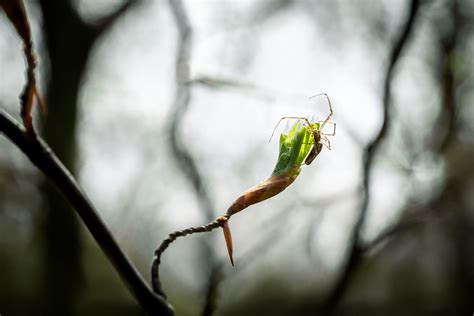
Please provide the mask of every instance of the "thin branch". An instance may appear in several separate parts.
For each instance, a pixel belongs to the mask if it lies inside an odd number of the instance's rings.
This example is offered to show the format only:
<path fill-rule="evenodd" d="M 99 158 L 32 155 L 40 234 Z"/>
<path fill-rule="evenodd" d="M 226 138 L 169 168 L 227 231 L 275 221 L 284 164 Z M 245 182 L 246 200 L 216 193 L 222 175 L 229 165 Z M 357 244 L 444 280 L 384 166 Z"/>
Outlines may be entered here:
<path fill-rule="evenodd" d="M 427 208 L 425 214 L 416 214 L 419 215 L 411 219 L 407 219 L 397 223 L 389 227 L 384 230 L 372 240 L 361 247 L 361 251 L 363 254 L 367 254 L 386 242 L 405 233 L 420 227 L 430 221 L 433 217 L 433 213 L 437 213 L 439 210 L 433 203 L 429 203 L 432 205 L 426 205 L 425 208 Z"/>
<path fill-rule="evenodd" d="M 222 223 L 217 219 L 203 226 L 193 227 L 171 233 L 160 245 L 154 254 L 151 273 L 152 275 L 152 284 L 154 291 L 164 297 L 167 297 L 161 285 L 159 273 L 159 268 L 161 261 L 161 257 L 166 249 L 179 237 L 183 237 L 194 234 L 206 232 L 209 232 L 217 228 L 222 226 Z M 217 295 L 217 291 L 219 283 L 222 277 L 222 272 L 225 265 L 228 265 L 228 261 L 226 260 L 214 265 L 210 275 L 206 295 L 206 299 L 202 315 L 212 315 L 215 308 L 215 304 Z M 289 212 L 282 212 L 282 214 L 289 214 Z"/>
<path fill-rule="evenodd" d="M 96 31 L 93 26 L 80 15 L 72 0 L 59 1 L 39 0 L 38 3 L 41 9 L 44 44 L 50 63 L 46 97 L 48 102 L 49 114 L 43 125 L 42 136 L 67 168 L 74 174 L 79 150 L 77 143 L 77 127 L 80 114 L 78 110 L 79 104 L 79 94 L 93 46 L 101 34 Z M 42 231 L 45 246 L 42 251 L 44 279 L 49 285 L 43 294 L 45 314 L 71 314 L 77 300 L 77 294 L 84 286 L 70 286 L 84 281 L 82 257 L 83 257 L 80 224 L 75 216 L 69 216 L 69 208 L 68 201 L 62 198 L 43 178 L 38 188 L 43 192 L 41 207 L 46 213 Z M 58 259 L 53 255 L 58 252 L 62 254 Z M 61 308 L 58 307 L 57 301 L 63 302 Z"/>
<path fill-rule="evenodd" d="M 420 205 L 416 204 L 407 208 L 402 211 L 403 214 L 408 214 L 408 216 L 397 223 L 391 225 L 370 241 L 361 246 L 361 252 L 367 254 L 385 242 L 404 233 L 415 229 L 433 220 L 446 220 L 453 214 L 442 210 L 444 209 L 448 209 L 442 206 L 446 205 L 455 190 L 453 188 L 452 179 L 446 183 L 441 191 L 425 203 Z"/>
<path fill-rule="evenodd" d="M 191 96 L 191 86 L 189 82 L 190 76 L 190 63 L 193 41 L 193 31 L 184 5 L 181 0 L 170 0 L 169 2 L 171 9 L 178 31 L 178 48 L 175 68 L 176 84 L 176 89 L 170 128 L 169 130 L 171 151 L 181 169 L 191 183 L 200 206 L 201 211 L 204 216 L 206 221 L 211 221 L 214 217 L 212 201 L 207 191 L 204 179 L 200 173 L 192 156 L 185 146 L 180 141 L 180 129 L 182 122 L 184 116 L 189 107 Z M 209 315 L 213 312 L 208 306 L 214 306 L 216 302 L 207 300 L 209 299 L 214 300 L 216 296 L 214 292 L 220 279 L 215 268 L 216 260 L 212 248 L 205 239 L 203 243 L 206 265 L 211 267 L 206 290 L 206 300 L 204 310 L 210 312 L 205 315 Z M 156 253 L 152 269 L 158 269 L 158 264 L 155 265 Z M 158 275 L 158 271 L 152 271 L 152 274 Z M 152 284 L 156 283 L 152 275 Z"/>
<path fill-rule="evenodd" d="M 38 104 L 43 112 L 46 113 L 46 108 L 42 98 L 39 93 L 36 82 L 35 71 L 37 64 L 36 56 L 34 51 L 30 26 L 23 0 L 0 0 L 0 8 L 2 8 L 22 39 L 24 52 L 27 63 L 27 80 L 23 91 L 20 97 L 21 103 L 21 115 L 25 128 L 30 134 L 34 135 L 35 133 L 33 125 L 32 112 L 35 100 Z"/>
<path fill-rule="evenodd" d="M 206 232 L 209 232 L 216 228 L 220 227 L 220 223 L 216 220 L 204 226 L 193 227 L 171 233 L 160 245 L 155 252 L 152 264 L 152 268 L 151 272 L 152 276 L 152 282 L 153 290 L 157 293 L 166 298 L 166 296 L 161 285 L 159 274 L 159 266 L 161 262 L 161 257 L 163 253 L 169 246 L 172 243 L 179 237 L 183 237 L 194 234 Z"/>
<path fill-rule="evenodd" d="M 456 120 L 456 97 L 455 93 L 456 89 L 457 81 L 453 67 L 452 58 L 453 52 L 455 52 L 459 41 L 459 35 L 462 30 L 463 19 L 460 10 L 458 1 L 452 1 L 449 5 L 450 17 L 452 26 L 449 32 L 439 29 L 439 22 L 435 21 L 435 33 L 439 36 L 438 40 L 441 52 L 438 78 L 441 92 L 441 109 L 435 125 L 441 131 L 441 137 L 432 137 L 435 144 L 435 150 L 439 153 L 444 153 L 454 139 L 457 131 Z M 444 28 L 447 27 L 442 23 Z"/>
<path fill-rule="evenodd" d="M 372 169 L 373 163 L 376 153 L 387 133 L 390 121 L 390 103 L 391 84 L 395 67 L 400 58 L 402 52 L 407 43 L 412 31 L 418 9 L 420 4 L 418 0 L 411 0 L 408 17 L 395 44 L 390 53 L 388 66 L 385 77 L 383 95 L 383 123 L 378 133 L 371 143 L 366 147 L 363 159 L 363 196 L 358 217 L 352 232 L 348 249 L 347 260 L 343 267 L 339 278 L 323 305 L 323 311 L 328 315 L 332 314 L 345 293 L 357 267 L 361 260 L 362 252 L 361 254 L 360 238 L 368 209 L 370 193 L 370 176 Z"/>
<path fill-rule="evenodd" d="M 118 244 L 77 182 L 74 178 L 44 141 L 40 137 L 31 135 L 3 110 L 0 111 L 0 131 L 30 159 L 32 163 L 38 167 L 49 180 L 53 182 L 75 209 L 94 238 L 106 255 L 141 306 L 150 315 L 172 315 L 173 311 L 171 306 L 167 304 L 166 300 L 161 296 L 154 294 L 123 251 Z"/>
<path fill-rule="evenodd" d="M 218 264 L 214 265 L 212 270 L 208 281 L 205 302 L 201 316 L 209 316 L 213 314 L 216 309 L 217 301 L 217 297 L 219 286 L 223 278 L 222 266 Z"/>
<path fill-rule="evenodd" d="M 191 88 L 189 82 L 189 71 L 192 46 L 192 29 L 183 4 L 180 0 L 171 0 L 169 1 L 176 24 L 178 28 L 179 37 L 178 46 L 178 53 L 175 71 L 177 88 L 176 88 L 172 114 L 170 119 L 171 123 L 169 133 L 170 137 L 169 142 L 172 153 L 180 167 L 192 185 L 196 195 L 201 205 L 201 208 L 207 220 L 211 220 L 214 216 L 211 200 L 203 182 L 203 178 L 199 171 L 193 158 L 187 149 L 180 141 L 180 129 L 183 118 L 189 107 L 191 96 Z"/>
<path fill-rule="evenodd" d="M 129 10 L 132 5 L 136 5 L 142 1 L 136 0 L 129 0 L 124 2 L 121 6 L 107 16 L 102 19 L 97 23 L 95 23 L 92 27 L 97 34 L 98 35 L 102 34 L 105 31 L 109 29 L 112 24 L 113 24 L 120 18 Z"/>

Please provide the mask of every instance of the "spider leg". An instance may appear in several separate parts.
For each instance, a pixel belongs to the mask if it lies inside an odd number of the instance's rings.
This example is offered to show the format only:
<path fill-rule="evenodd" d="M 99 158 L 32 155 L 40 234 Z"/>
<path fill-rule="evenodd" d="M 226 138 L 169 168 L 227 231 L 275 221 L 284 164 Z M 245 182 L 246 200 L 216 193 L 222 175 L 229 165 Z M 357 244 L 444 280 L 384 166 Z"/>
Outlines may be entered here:
<path fill-rule="evenodd" d="M 334 125 L 333 126 L 333 130 L 332 133 L 323 133 L 321 129 L 319 130 L 321 130 L 321 134 L 327 136 L 335 136 L 336 132 L 336 123 L 331 121 L 329 121 L 325 123 L 330 124 Z M 322 122 L 324 121 L 318 121 L 318 123 Z"/>
<path fill-rule="evenodd" d="M 327 137 L 323 135 L 321 138 L 320 143 L 324 145 L 329 150 L 331 150 L 331 146 L 330 141 Z"/>
<path fill-rule="evenodd" d="M 269 141 L 270 142 L 273 137 L 274 134 L 276 129 L 281 122 L 282 121 L 286 119 L 292 119 L 303 120 L 308 124 L 306 125 L 311 126 L 309 120 L 305 117 L 294 117 L 289 116 L 285 117 L 282 117 L 278 122 L 274 128 L 273 130 L 270 138 Z"/>
<path fill-rule="evenodd" d="M 327 98 L 329 107 L 329 114 L 325 120 L 324 119 L 322 126 L 321 124 L 320 130 L 322 130 L 327 122 L 328 122 L 331 117 L 332 117 L 333 113 L 332 105 L 330 99 L 326 93 L 319 93 L 321 94 L 317 94 L 310 97 L 309 99 L 315 98 L 315 97 L 323 95 Z"/>

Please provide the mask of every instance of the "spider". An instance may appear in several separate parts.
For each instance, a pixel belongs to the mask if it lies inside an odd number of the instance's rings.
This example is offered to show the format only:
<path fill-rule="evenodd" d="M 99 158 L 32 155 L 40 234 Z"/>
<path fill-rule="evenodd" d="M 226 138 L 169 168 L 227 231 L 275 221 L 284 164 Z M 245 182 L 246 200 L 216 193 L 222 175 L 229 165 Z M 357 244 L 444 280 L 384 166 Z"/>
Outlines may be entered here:
<path fill-rule="evenodd" d="M 322 150 L 323 146 L 326 146 L 329 150 L 331 149 L 330 142 L 328 136 L 334 136 L 336 132 L 336 123 L 329 121 L 333 114 L 332 105 L 330 99 L 326 93 L 320 93 L 309 98 L 311 99 L 315 97 L 323 95 L 327 98 L 329 107 L 329 114 L 324 121 L 318 121 L 315 123 L 311 123 L 307 117 L 296 117 L 290 116 L 282 117 L 278 122 L 273 130 L 270 140 L 271 140 L 274 134 L 276 129 L 281 122 L 286 119 L 292 119 L 303 120 L 308 131 L 312 134 L 313 138 L 313 146 L 311 150 L 308 154 L 303 163 L 309 166 Z M 332 133 L 323 133 L 322 131 L 326 124 L 333 124 L 333 129 Z"/>

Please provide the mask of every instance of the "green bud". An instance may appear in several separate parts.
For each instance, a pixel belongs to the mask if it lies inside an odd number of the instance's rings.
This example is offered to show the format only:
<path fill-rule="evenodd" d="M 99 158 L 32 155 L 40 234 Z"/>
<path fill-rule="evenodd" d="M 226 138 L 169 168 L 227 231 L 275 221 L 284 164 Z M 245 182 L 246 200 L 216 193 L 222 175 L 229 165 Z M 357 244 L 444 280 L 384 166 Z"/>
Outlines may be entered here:
<path fill-rule="evenodd" d="M 300 167 L 313 145 L 314 139 L 311 130 L 315 130 L 319 129 L 319 123 L 312 123 L 310 127 L 304 125 L 299 122 L 296 122 L 288 133 L 282 133 L 280 137 L 278 159 L 275 167 L 272 173 L 272 176 L 278 176 L 286 173 L 291 176 L 297 177 L 300 171 Z"/>

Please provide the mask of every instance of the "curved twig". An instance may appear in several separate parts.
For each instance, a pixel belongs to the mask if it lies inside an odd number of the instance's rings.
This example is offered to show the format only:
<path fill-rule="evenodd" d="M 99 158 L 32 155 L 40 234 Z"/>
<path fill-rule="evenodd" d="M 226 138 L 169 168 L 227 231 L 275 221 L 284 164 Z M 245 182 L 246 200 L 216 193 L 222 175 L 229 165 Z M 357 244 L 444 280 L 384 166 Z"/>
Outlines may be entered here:
<path fill-rule="evenodd" d="M 191 96 L 191 88 L 188 82 L 189 78 L 189 66 L 191 54 L 193 34 L 191 26 L 183 4 L 180 0 L 171 0 L 169 1 L 178 31 L 178 49 L 175 68 L 176 82 L 176 88 L 170 121 L 169 132 L 169 142 L 171 153 L 187 178 L 191 183 L 207 221 L 211 220 L 214 216 L 213 212 L 214 208 L 211 201 L 201 174 L 192 156 L 185 146 L 181 143 L 180 136 L 180 129 L 184 115 L 189 107 Z"/>
<path fill-rule="evenodd" d="M 34 51 L 30 26 L 23 0 L 10 1 L 0 0 L 0 8 L 2 8 L 22 39 L 24 53 L 27 63 L 27 80 L 23 91 L 20 96 L 21 104 L 21 115 L 25 128 L 30 134 L 34 135 L 35 133 L 33 125 L 32 112 L 35 100 L 38 104 L 43 112 L 46 113 L 46 108 L 42 98 L 39 93 L 35 76 L 35 71 L 37 64 L 36 56 Z"/>
<path fill-rule="evenodd" d="M 193 29 L 186 10 L 185 4 L 180 0 L 168 0 L 171 10 L 178 32 L 178 41 L 177 56 L 175 65 L 176 85 L 171 122 L 169 129 L 169 144 L 171 148 L 171 152 L 193 189 L 200 206 L 200 210 L 203 215 L 205 221 L 210 221 L 214 217 L 212 201 L 206 187 L 205 179 L 199 171 L 194 159 L 186 146 L 181 143 L 180 132 L 184 115 L 188 109 L 191 100 L 190 69 L 190 65 L 193 43 Z M 205 309 L 207 309 L 207 305 L 215 305 L 214 301 L 210 301 L 207 299 L 214 300 L 216 296 L 214 291 L 220 279 L 217 275 L 212 275 L 217 271 L 213 268 L 216 264 L 214 250 L 208 241 L 204 240 L 202 246 L 205 253 L 202 258 L 206 261 L 205 265 L 211 267 L 208 277 L 208 281 L 205 289 L 206 293 Z"/>
<path fill-rule="evenodd" d="M 28 157 L 43 173 L 48 179 L 54 183 L 75 209 L 94 238 L 106 255 L 141 306 L 150 315 L 173 315 L 173 309 L 166 301 L 164 297 L 153 293 L 150 288 L 141 276 L 125 253 L 124 253 L 99 215 L 80 187 L 76 180 L 56 156 L 46 143 L 39 136 L 33 136 L 29 133 L 4 111 L 0 110 L 0 131 Z"/>
<path fill-rule="evenodd" d="M 163 253 L 169 246 L 173 242 L 179 237 L 185 237 L 185 236 L 197 233 L 209 232 L 221 226 L 221 223 L 217 220 L 203 226 L 193 227 L 171 233 L 160 245 L 155 252 L 152 264 L 152 268 L 151 272 L 152 276 L 152 282 L 153 290 L 157 293 L 166 298 L 166 295 L 163 290 L 161 284 L 159 276 L 159 266 L 161 262 L 161 257 Z"/>
<path fill-rule="evenodd" d="M 390 100 L 391 84 L 395 67 L 408 40 L 412 31 L 418 9 L 420 4 L 420 0 L 412 0 L 410 5 L 408 17 L 390 53 L 388 65 L 384 81 L 383 100 L 383 123 L 377 135 L 368 145 L 364 153 L 363 164 L 363 196 L 358 217 L 351 234 L 350 243 L 348 249 L 347 261 L 343 266 L 341 273 L 334 287 L 327 298 L 322 307 L 325 314 L 329 315 L 333 313 L 340 300 L 344 294 L 352 278 L 355 268 L 360 264 L 362 253 L 362 249 L 360 245 L 360 237 L 368 209 L 370 193 L 370 175 L 376 153 L 387 133 L 390 120 Z"/>

